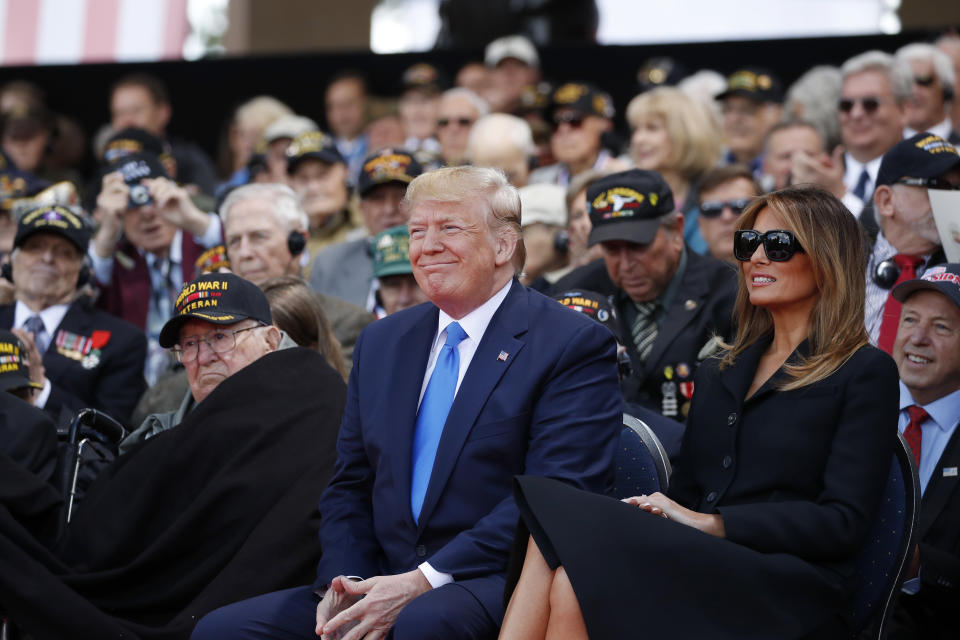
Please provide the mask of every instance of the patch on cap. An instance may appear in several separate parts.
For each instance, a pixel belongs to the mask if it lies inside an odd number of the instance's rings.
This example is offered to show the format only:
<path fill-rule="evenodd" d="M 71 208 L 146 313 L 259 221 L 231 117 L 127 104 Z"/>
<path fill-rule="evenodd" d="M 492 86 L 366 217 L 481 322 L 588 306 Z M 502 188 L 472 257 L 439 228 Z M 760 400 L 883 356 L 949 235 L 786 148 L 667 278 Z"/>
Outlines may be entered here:
<path fill-rule="evenodd" d="M 903 282 L 894 287 L 890 294 L 898 301 L 904 302 L 909 295 L 919 290 L 934 290 L 948 297 L 956 306 L 960 307 L 960 263 L 948 263 L 932 267 L 924 272 L 923 277 Z"/>
<path fill-rule="evenodd" d="M 42 389 L 44 385 L 30 381 L 28 364 L 25 358 L 24 350 L 18 338 L 8 330 L 0 330 L 0 391 L 28 387 L 36 389 Z"/>
<path fill-rule="evenodd" d="M 199 256 L 195 262 L 195 272 L 197 276 L 208 273 L 230 268 L 230 262 L 224 245 L 219 245 L 205 251 Z"/>
<path fill-rule="evenodd" d="M 656 207 L 660 196 L 656 193 L 651 193 L 647 196 L 629 187 L 615 187 L 603 191 L 590 201 L 590 208 L 603 220 L 614 218 L 627 218 L 635 216 L 644 202 L 649 199 L 650 206 Z"/>
<path fill-rule="evenodd" d="M 358 193 L 363 196 L 378 185 L 391 182 L 397 182 L 408 184 L 416 177 L 422 173 L 422 168 L 419 162 L 407 151 L 400 149 L 385 148 L 367 157 L 362 168 L 358 181 Z"/>
<path fill-rule="evenodd" d="M 615 112 L 612 100 L 608 94 L 590 85 L 581 83 L 567 83 L 556 89 L 552 97 L 552 108 L 570 108 L 585 114 L 595 115 L 604 118 L 612 118 Z"/>
<path fill-rule="evenodd" d="M 406 225 L 400 225 L 386 230 L 376 235 L 373 240 L 373 251 L 374 277 L 412 273 L 412 268 L 409 256 L 409 233 Z"/>
<path fill-rule="evenodd" d="M 624 240 L 641 244 L 648 244 L 656 234 L 661 217 L 674 211 L 674 204 L 671 190 L 658 172 L 639 169 L 633 169 L 607 176 L 590 185 L 586 192 L 588 212 L 593 227 L 588 241 L 591 245 L 605 241 Z"/>
<path fill-rule="evenodd" d="M 298 164 L 304 159 L 313 158 L 332 164 L 344 162 L 343 158 L 336 146 L 335 140 L 329 135 L 321 131 L 310 131 L 297 136 L 287 148 L 286 153 L 288 165 L 288 172 L 293 172 Z"/>
<path fill-rule="evenodd" d="M 946 153 L 956 156 L 960 156 L 956 148 L 946 140 L 936 135 L 931 134 L 913 143 L 916 147 L 931 154 Z"/>
<path fill-rule="evenodd" d="M 773 74 L 765 70 L 753 68 L 738 69 L 727 78 L 727 88 L 716 98 L 721 100 L 732 95 L 739 95 L 763 102 L 782 102 L 782 91 L 780 82 Z"/>
<path fill-rule="evenodd" d="M 554 296 L 554 300 L 567 307 L 591 318 L 604 325 L 612 332 L 619 342 L 622 342 L 615 309 L 610 303 L 608 298 L 599 292 L 587 290 L 573 290 Z"/>
<path fill-rule="evenodd" d="M 35 233 L 40 232 L 54 233 L 65 238 L 74 244 L 82 254 L 86 253 L 91 234 L 90 228 L 79 212 L 62 205 L 42 205 L 26 211 L 18 222 L 14 243 L 14 247 L 20 247 L 26 239 Z"/>

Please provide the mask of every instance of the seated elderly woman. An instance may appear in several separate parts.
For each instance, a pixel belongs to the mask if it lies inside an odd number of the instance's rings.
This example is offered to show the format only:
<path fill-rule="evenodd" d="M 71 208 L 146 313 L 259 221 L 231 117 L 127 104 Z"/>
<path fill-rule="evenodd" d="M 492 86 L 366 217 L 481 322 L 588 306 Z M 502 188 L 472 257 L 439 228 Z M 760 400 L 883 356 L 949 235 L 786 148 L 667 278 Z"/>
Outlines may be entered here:
<path fill-rule="evenodd" d="M 241 598 L 309 581 L 319 558 L 316 543 L 318 520 L 316 500 L 332 473 L 338 427 L 345 400 L 344 382 L 316 351 L 295 347 L 280 349 L 281 335 L 272 320 L 266 297 L 257 286 L 231 273 L 204 274 L 185 288 L 176 302 L 177 314 L 165 324 L 159 339 L 183 363 L 196 406 L 175 426 L 138 443 L 102 471 L 90 487 L 62 538 L 50 540 L 40 522 L 58 519 L 62 499 L 48 483 L 31 479 L 5 455 L 0 456 L 0 612 L 33 638 L 187 638 L 197 620 L 208 611 Z"/>
<path fill-rule="evenodd" d="M 720 158 L 722 135 L 715 119 L 704 106 L 680 90 L 672 87 L 661 87 L 636 96 L 628 105 L 625 115 L 632 129 L 630 152 L 635 167 L 659 172 L 671 188 L 677 208 L 685 217 L 685 240 L 691 248 L 701 254 L 707 254 L 707 245 L 701 237 L 696 223 L 697 205 L 696 181 L 706 171 L 716 166 Z"/>
<path fill-rule="evenodd" d="M 862 319 L 864 250 L 856 221 L 836 198 L 819 188 L 789 188 L 759 198 L 742 214 L 735 237 L 735 252 L 740 264 L 739 292 L 735 310 L 738 332 L 726 351 L 700 365 L 680 457 L 667 495 L 634 496 L 621 502 L 542 478 L 518 477 L 516 494 L 523 520 L 531 536 L 501 631 L 500 639 L 573 638 L 849 638 L 854 559 L 868 531 L 880 499 L 896 441 L 898 380 L 893 360 L 869 344 Z"/>

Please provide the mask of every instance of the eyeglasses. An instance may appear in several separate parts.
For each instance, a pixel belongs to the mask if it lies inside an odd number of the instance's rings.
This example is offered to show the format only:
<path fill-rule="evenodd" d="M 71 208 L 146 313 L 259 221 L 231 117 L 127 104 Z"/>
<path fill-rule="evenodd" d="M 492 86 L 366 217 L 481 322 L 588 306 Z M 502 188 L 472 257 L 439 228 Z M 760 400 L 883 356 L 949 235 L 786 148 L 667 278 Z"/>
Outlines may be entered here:
<path fill-rule="evenodd" d="M 862 97 L 860 98 L 844 98 L 839 100 L 838 105 L 840 112 L 845 113 L 850 113 L 856 103 L 860 103 L 865 113 L 872 114 L 876 112 L 881 104 L 887 101 L 878 97 Z"/>
<path fill-rule="evenodd" d="M 567 112 L 565 113 L 557 114 L 553 116 L 554 129 L 558 129 L 561 124 L 566 124 L 572 128 L 576 129 L 581 127 L 585 118 L 583 114 L 572 112 Z"/>
<path fill-rule="evenodd" d="M 931 178 L 902 178 L 896 181 L 896 183 L 910 186 L 925 187 L 933 189 L 948 190 L 960 190 L 960 184 L 955 185 L 941 177 L 935 177 Z"/>
<path fill-rule="evenodd" d="M 724 209 L 729 207 L 731 211 L 735 216 L 739 216 L 750 201 L 750 197 L 729 201 L 706 201 L 700 204 L 699 209 L 700 215 L 706 218 L 715 218 L 721 216 Z"/>
<path fill-rule="evenodd" d="M 464 117 L 460 118 L 441 118 L 437 120 L 437 124 L 438 128 L 445 128 L 452 124 L 457 124 L 462 127 L 471 127 L 475 120 Z"/>
<path fill-rule="evenodd" d="M 796 252 L 803 250 L 792 231 L 782 230 L 772 230 L 762 233 L 755 230 L 739 230 L 734 232 L 734 255 L 738 261 L 749 261 L 762 242 L 767 258 L 772 261 L 781 262 L 790 260 Z"/>
<path fill-rule="evenodd" d="M 925 76 L 914 76 L 913 80 L 915 84 L 926 87 L 932 86 L 936 79 L 935 75 L 931 75 Z"/>
<path fill-rule="evenodd" d="M 222 330 L 214 331 L 206 337 L 196 336 L 191 336 L 184 338 L 180 345 L 174 346 L 171 350 L 179 363 L 188 363 L 197 359 L 201 343 L 205 343 L 215 353 L 226 353 L 236 348 L 236 335 L 248 331 L 268 325 L 261 323 L 255 326 L 234 330 Z"/>

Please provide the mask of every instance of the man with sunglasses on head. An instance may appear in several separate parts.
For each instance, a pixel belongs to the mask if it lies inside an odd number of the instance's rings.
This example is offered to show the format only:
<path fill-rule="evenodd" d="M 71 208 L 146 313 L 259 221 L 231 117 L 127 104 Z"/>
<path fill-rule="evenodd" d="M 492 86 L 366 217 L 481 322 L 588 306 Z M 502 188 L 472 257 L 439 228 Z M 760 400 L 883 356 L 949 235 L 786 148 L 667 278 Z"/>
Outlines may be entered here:
<path fill-rule="evenodd" d="M 620 164 L 603 145 L 603 134 L 612 130 L 612 119 L 614 115 L 614 106 L 610 96 L 591 85 L 579 83 L 567 83 L 554 90 L 547 119 L 552 123 L 551 148 L 556 163 L 537 169 L 530 174 L 529 184 L 544 183 L 567 185 L 573 176 L 590 169 L 621 168 Z"/>
<path fill-rule="evenodd" d="M 955 97 L 956 76 L 953 65 L 949 57 L 935 46 L 928 43 L 911 43 L 896 51 L 896 58 L 909 66 L 913 80 L 913 94 L 906 104 L 906 126 L 903 137 L 908 137 L 923 131 L 938 135 L 956 145 L 960 142 L 960 136 L 952 130 L 955 124 L 950 117 L 950 109 Z"/>
<path fill-rule="evenodd" d="M 830 157 L 798 156 L 794 163 L 794 183 L 814 183 L 819 184 L 841 199 L 845 206 L 859 219 L 877 184 L 877 176 L 883 156 L 891 147 L 901 140 L 905 123 L 905 106 L 913 91 L 912 78 L 909 68 L 889 54 L 878 51 L 869 51 L 847 60 L 841 68 L 842 76 L 841 96 L 838 105 L 842 144 L 835 149 Z"/>
<path fill-rule="evenodd" d="M 713 169 L 705 173 L 700 181 L 699 202 L 697 221 L 701 235 L 707 243 L 710 254 L 713 258 L 735 264 L 733 252 L 733 232 L 739 216 L 752 198 L 760 195 L 761 190 L 748 166 L 735 164 Z"/>
<path fill-rule="evenodd" d="M 608 295 L 615 307 L 632 368 L 632 375 L 620 382 L 625 401 L 636 403 L 676 420 L 684 420 L 693 394 L 693 375 L 698 364 L 715 351 L 714 335 L 726 339 L 732 334 L 731 316 L 736 290 L 735 270 L 717 260 L 698 255 L 683 244 L 683 215 L 676 211 L 671 190 L 658 172 L 633 169 L 604 177 L 591 184 L 586 191 L 587 208 L 592 227 L 587 244 L 601 246 L 603 259 L 573 270 L 555 285 L 554 293 L 576 289 L 590 289 Z"/>
<path fill-rule="evenodd" d="M 931 266 L 945 262 L 941 241 L 933 218 L 928 189 L 956 189 L 960 183 L 960 157 L 955 147 L 941 137 L 927 133 L 920 133 L 896 144 L 884 157 L 879 169 L 873 203 L 879 228 L 871 250 L 866 269 L 866 291 L 865 322 L 871 341 L 886 352 L 892 353 L 901 304 L 889 294 L 895 284 L 922 276 Z"/>

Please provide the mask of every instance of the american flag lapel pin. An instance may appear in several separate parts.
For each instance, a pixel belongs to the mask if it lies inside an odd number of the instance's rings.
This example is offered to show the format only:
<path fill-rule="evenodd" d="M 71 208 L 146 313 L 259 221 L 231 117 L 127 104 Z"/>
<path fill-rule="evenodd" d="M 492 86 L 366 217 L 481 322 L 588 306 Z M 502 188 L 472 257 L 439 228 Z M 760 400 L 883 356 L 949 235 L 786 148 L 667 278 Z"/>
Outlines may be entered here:
<path fill-rule="evenodd" d="M 501 350 L 497 358 L 498 361 L 505 362 L 507 359 L 509 355 L 506 351 Z"/>
<path fill-rule="evenodd" d="M 955 467 L 943 467 L 942 472 L 944 477 L 958 477 L 958 467 L 954 466 Z"/>

